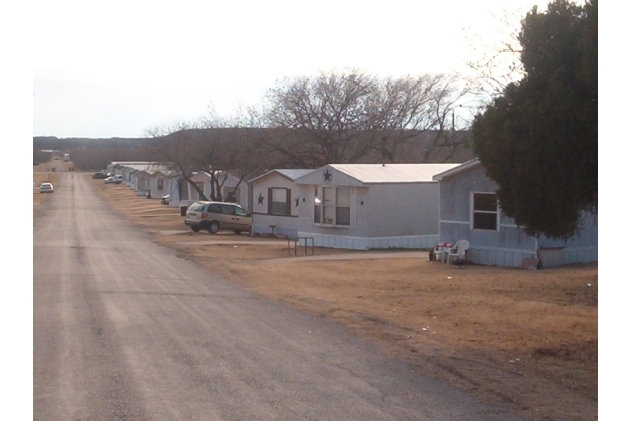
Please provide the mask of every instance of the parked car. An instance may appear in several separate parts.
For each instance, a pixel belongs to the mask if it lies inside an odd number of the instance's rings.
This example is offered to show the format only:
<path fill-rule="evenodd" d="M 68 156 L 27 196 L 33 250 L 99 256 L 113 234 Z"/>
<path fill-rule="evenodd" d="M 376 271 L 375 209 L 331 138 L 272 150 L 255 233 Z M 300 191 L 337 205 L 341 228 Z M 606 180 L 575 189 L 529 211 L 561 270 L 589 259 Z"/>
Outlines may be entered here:
<path fill-rule="evenodd" d="M 198 201 L 189 207 L 186 213 L 185 224 L 190 227 L 195 232 L 202 230 L 207 230 L 211 234 L 215 234 L 221 230 L 230 230 L 237 234 L 250 231 L 252 224 L 252 216 L 245 211 L 239 204 L 220 202 Z"/>
<path fill-rule="evenodd" d="M 53 193 L 54 189 L 52 184 L 50 183 L 42 183 L 40 186 L 40 193 Z"/>
<path fill-rule="evenodd" d="M 121 184 L 124 180 L 123 179 L 123 176 L 121 175 L 114 175 L 113 177 L 119 180 L 120 180 Z"/>
<path fill-rule="evenodd" d="M 108 177 L 104 179 L 105 184 L 118 184 L 122 183 L 122 180 L 115 177 Z"/>
<path fill-rule="evenodd" d="M 93 179 L 106 179 L 107 177 L 107 175 L 105 173 L 101 172 L 95 172 L 92 176 Z"/>

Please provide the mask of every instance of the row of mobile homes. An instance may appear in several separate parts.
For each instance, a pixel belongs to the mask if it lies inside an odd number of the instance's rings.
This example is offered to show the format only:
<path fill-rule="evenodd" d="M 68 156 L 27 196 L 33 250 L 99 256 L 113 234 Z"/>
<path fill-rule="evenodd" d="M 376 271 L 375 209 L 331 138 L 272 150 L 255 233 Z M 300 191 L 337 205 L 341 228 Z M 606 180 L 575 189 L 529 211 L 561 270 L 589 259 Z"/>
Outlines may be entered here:
<path fill-rule="evenodd" d="M 510 267 L 532 267 L 533 263 L 544 268 L 579 262 L 594 262 L 598 260 L 598 219 L 595 213 L 584 212 L 580 231 L 568 240 L 555 240 L 544 236 L 537 238 L 528 235 L 515 224 L 514 220 L 504 215 L 496 197 L 497 184 L 488 177 L 479 159 L 475 159 L 435 176 L 434 180 L 440 183 L 440 234 L 439 242 L 455 242 L 462 239 L 469 241 L 468 260 L 474 263 Z"/>
<path fill-rule="evenodd" d="M 396 248 L 401 249 L 429 249 L 440 243 L 467 240 L 470 245 L 465 258 L 473 263 L 513 267 L 552 267 L 569 263 L 597 261 L 598 222 L 596 213 L 585 213 L 581 231 L 568 240 L 557 240 L 545 237 L 530 237 L 510 218 L 503 214 L 496 197 L 497 185 L 488 177 L 478 158 L 461 164 L 330 164 L 317 169 L 275 169 L 246 182 L 226 172 L 218 171 L 221 200 L 237 203 L 253 215 L 252 234 L 278 234 L 291 238 L 306 238 L 316 246 L 359 250 Z M 120 172 L 127 184 L 141 194 L 150 194 L 153 199 L 169 194 L 171 206 L 187 207 L 200 198 L 196 189 L 181 175 L 150 163 L 116 163 L 115 171 Z M 200 172 L 191 177 L 207 198 L 211 196 L 211 174 Z"/>
<path fill-rule="evenodd" d="M 125 184 L 136 191 L 138 195 L 159 199 L 166 197 L 169 204 L 174 207 L 187 207 L 196 201 L 201 199 L 198 192 L 180 173 L 171 169 L 167 165 L 150 162 L 121 161 L 110 163 L 107 167 L 107 172 L 117 175 L 121 175 Z M 239 204 L 247 210 L 249 205 L 248 184 L 226 171 L 217 171 L 216 176 L 219 180 L 221 200 L 230 200 Z M 199 186 L 207 198 L 211 198 L 211 177 L 209 173 L 203 172 L 198 172 L 189 179 Z"/>

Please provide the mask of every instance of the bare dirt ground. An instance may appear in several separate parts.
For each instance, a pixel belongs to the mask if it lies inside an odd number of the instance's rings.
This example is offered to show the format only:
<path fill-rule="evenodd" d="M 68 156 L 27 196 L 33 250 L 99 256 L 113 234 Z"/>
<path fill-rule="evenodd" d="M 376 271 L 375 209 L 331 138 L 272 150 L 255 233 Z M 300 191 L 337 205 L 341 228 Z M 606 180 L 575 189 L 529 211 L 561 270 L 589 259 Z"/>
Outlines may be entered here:
<path fill-rule="evenodd" d="M 281 301 L 345 325 L 358 334 L 376 341 L 392 356 L 416 364 L 424 374 L 440 378 L 490 404 L 508 406 L 524 418 L 535 420 L 596 420 L 598 416 L 598 265 L 594 264 L 535 271 L 469 265 L 462 269 L 429 260 L 426 254 L 411 258 L 395 258 L 396 252 L 386 259 L 363 258 L 359 260 L 307 260 L 291 257 L 285 242 L 274 239 L 222 233 L 213 236 L 205 232 L 194 233 L 186 228 L 177 208 L 161 205 L 158 200 L 141 197 L 125 185 L 104 185 L 103 180 L 93 180 L 85 175 L 114 211 L 150 232 L 153 241 L 176 250 L 182 257 L 199 263 L 240 285 L 272 299 Z M 344 250 L 316 248 L 315 256 L 348 253 Z M 368 257 L 368 252 L 351 252 L 354 257 Z M 216 244 L 203 244 L 216 239 Z"/>

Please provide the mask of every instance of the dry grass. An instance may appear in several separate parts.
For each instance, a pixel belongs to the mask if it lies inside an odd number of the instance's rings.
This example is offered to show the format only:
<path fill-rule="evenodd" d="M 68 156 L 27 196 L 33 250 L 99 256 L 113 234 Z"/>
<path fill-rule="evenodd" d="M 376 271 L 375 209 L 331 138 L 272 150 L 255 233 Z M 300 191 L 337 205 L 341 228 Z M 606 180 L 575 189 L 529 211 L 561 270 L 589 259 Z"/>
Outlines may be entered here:
<path fill-rule="evenodd" d="M 344 324 L 357 333 L 380 343 L 389 354 L 416 364 L 423 373 L 438 377 L 490 404 L 507 405 L 520 415 L 530 419 L 596 420 L 598 407 L 598 265 L 579 265 L 539 271 L 529 271 L 492 267 L 470 266 L 460 269 L 424 259 L 397 258 L 331 261 L 296 261 L 287 263 L 288 250 L 284 243 L 245 235 L 194 233 L 186 229 L 177 209 L 162 205 L 156 200 L 137 196 L 131 189 L 121 185 L 103 185 L 102 180 L 90 180 L 115 211 L 152 233 L 154 241 L 177 250 L 181 256 L 196 261 L 240 285 L 272 299 L 281 301 Z M 316 255 L 345 253 L 348 251 L 316 248 Z M 200 246 L 200 241 L 216 240 L 224 243 Z M 258 241 L 253 246 L 244 241 Z"/>

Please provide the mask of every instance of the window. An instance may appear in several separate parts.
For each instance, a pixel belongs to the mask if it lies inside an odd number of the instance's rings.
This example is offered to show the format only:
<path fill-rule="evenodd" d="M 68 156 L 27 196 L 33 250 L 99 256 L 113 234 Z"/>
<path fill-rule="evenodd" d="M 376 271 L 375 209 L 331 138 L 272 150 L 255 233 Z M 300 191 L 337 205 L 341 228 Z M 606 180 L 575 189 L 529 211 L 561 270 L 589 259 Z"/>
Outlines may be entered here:
<path fill-rule="evenodd" d="M 351 201 L 350 196 L 350 188 L 336 188 L 336 210 L 335 217 L 336 225 L 345 225 L 350 226 L 350 205 Z"/>
<path fill-rule="evenodd" d="M 498 207 L 496 194 L 492 193 L 473 193 L 473 229 L 484 230 L 489 230 L 496 231 L 498 226 Z"/>
<path fill-rule="evenodd" d="M 190 206 L 190 210 L 193 211 L 202 212 L 206 204 L 202 203 L 196 203 Z"/>
<path fill-rule="evenodd" d="M 243 208 L 234 206 L 234 210 L 236 215 L 242 217 L 247 217 L 248 215 L 248 214 Z"/>
<path fill-rule="evenodd" d="M 219 213 L 227 215 L 234 215 L 236 214 L 235 209 L 235 207 L 230 205 L 225 205 L 221 204 L 223 205 L 219 205 L 220 210 Z"/>
<path fill-rule="evenodd" d="M 315 186 L 315 192 L 314 215 L 314 222 L 328 225 L 347 226 L 351 226 L 351 191 L 350 187 L 323 187 Z"/>
<path fill-rule="evenodd" d="M 291 190 L 284 188 L 270 188 L 268 192 L 268 197 L 270 198 L 268 202 L 268 213 L 274 215 L 283 215 L 287 216 L 291 215 L 291 210 L 290 206 L 291 200 Z"/>
<path fill-rule="evenodd" d="M 321 195 L 320 188 L 316 186 L 315 189 L 314 211 L 314 222 L 317 223 L 321 223 L 321 212 L 322 200 L 320 196 Z"/>
<path fill-rule="evenodd" d="M 160 178 L 158 179 L 157 180 L 157 190 L 163 190 L 164 184 L 164 179 Z"/>

